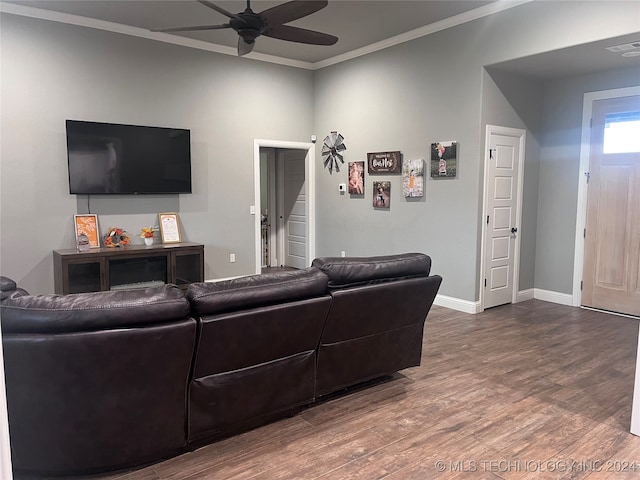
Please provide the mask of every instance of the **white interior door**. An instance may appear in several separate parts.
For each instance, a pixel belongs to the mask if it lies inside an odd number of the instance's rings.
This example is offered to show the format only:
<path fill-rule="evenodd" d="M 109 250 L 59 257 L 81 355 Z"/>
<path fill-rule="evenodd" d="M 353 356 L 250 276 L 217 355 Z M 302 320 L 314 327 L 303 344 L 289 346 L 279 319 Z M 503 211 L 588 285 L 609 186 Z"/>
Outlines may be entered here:
<path fill-rule="evenodd" d="M 521 204 L 522 172 L 524 157 L 524 130 L 487 126 L 487 141 L 488 151 L 485 167 L 485 218 L 483 246 L 484 250 L 483 262 L 482 295 L 482 308 L 488 308 L 516 301 L 518 284 L 519 246 L 519 229 Z"/>
<path fill-rule="evenodd" d="M 280 226 L 279 230 L 282 234 L 280 243 L 284 254 L 278 256 L 284 261 L 280 263 L 284 266 L 302 269 L 308 266 L 307 255 L 307 215 L 305 179 L 305 152 L 300 150 L 289 150 L 278 151 L 278 168 L 281 180 L 279 190 L 281 194 L 281 207 L 279 211 Z"/>
<path fill-rule="evenodd" d="M 640 130 L 640 95 L 593 101 L 589 178 L 585 235 L 582 305 L 591 307 L 640 316 L 640 142 L 638 138 Z"/>

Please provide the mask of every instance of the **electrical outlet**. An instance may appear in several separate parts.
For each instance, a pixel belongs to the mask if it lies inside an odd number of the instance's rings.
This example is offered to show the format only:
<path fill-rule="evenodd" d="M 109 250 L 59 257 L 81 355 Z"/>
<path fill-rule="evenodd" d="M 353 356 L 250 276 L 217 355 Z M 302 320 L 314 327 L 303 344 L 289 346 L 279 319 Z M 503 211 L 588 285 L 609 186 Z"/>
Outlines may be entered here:
<path fill-rule="evenodd" d="M 345 251 L 341 251 L 341 257 L 346 257 L 346 253 Z"/>
<path fill-rule="evenodd" d="M 234 253 L 231 253 L 230 256 L 230 263 L 235 263 L 236 261 L 236 257 Z"/>

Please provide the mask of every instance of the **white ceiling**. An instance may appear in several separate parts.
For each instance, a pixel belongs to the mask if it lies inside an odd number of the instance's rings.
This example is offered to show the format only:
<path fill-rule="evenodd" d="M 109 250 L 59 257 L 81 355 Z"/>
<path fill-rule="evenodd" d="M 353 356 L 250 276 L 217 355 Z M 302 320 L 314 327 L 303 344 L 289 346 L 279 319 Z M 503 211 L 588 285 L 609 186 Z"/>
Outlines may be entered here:
<path fill-rule="evenodd" d="M 258 38 L 254 52 L 249 57 L 271 56 L 310 68 L 327 65 L 377 49 L 490 14 L 504 8 L 515 8 L 529 0 L 496 1 L 492 0 L 330 0 L 327 7 L 309 16 L 290 23 L 295 26 L 319 31 L 337 36 L 340 40 L 334 46 L 311 46 L 264 37 Z M 232 29 L 174 33 L 151 33 L 150 29 L 227 23 L 228 18 L 194 0 L 0 0 L 0 6 L 3 11 L 112 30 L 194 45 L 233 54 L 237 43 L 237 35 Z M 640 56 L 630 59 L 607 51 L 606 47 L 620 43 L 640 41 L 639 35 L 585 45 L 511 61 L 495 67 L 532 78 L 545 79 L 636 66 L 640 65 Z M 232 13 L 242 12 L 246 6 L 246 0 L 211 1 Z M 253 0 L 250 5 L 256 13 L 285 1 Z"/>

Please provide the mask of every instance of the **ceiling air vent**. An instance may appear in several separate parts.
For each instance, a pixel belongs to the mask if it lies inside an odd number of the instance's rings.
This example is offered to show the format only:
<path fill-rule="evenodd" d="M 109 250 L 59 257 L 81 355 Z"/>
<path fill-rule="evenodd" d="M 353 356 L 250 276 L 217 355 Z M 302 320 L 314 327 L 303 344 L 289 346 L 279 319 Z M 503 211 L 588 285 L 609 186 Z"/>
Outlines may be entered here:
<path fill-rule="evenodd" d="M 607 50 L 617 53 L 620 52 L 625 52 L 630 50 L 639 49 L 640 49 L 640 41 L 636 42 L 635 42 L 609 47 L 607 47 Z"/>

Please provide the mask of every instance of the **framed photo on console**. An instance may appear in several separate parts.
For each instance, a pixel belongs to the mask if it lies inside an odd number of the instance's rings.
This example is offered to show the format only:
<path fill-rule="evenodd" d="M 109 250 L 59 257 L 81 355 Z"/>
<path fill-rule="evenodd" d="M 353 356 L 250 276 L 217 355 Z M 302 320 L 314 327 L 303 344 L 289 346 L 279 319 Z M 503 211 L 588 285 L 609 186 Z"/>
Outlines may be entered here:
<path fill-rule="evenodd" d="M 88 238 L 89 248 L 100 248 L 100 237 L 98 227 L 98 222 L 97 215 L 93 214 L 79 214 L 74 216 L 74 226 L 76 245 L 78 245 L 80 235 L 84 235 Z"/>
<path fill-rule="evenodd" d="M 163 244 L 174 243 L 181 243 L 181 236 L 178 213 L 171 212 L 169 213 L 159 213 L 159 225 L 162 242 Z"/>

